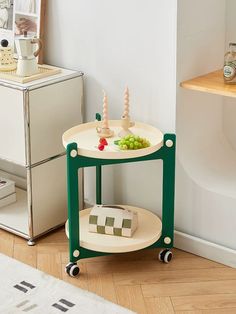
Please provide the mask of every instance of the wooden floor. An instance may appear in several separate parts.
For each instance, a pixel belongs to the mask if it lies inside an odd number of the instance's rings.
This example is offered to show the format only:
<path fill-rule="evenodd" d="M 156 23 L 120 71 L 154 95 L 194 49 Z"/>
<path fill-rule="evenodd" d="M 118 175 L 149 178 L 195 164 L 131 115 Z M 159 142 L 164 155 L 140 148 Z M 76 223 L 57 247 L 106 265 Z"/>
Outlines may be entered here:
<path fill-rule="evenodd" d="M 74 285 L 93 292 L 113 302 L 129 308 L 138 313 L 161 314 L 177 313 L 182 314 L 216 314 L 220 313 L 229 314 L 236 314 L 236 270 L 179 250 L 174 250 L 174 258 L 169 265 L 161 263 L 157 260 L 157 250 L 150 250 L 125 254 L 87 259 L 80 262 L 81 273 L 79 278 L 71 278 L 63 272 L 68 260 L 68 250 L 67 241 L 63 228 L 39 240 L 36 246 L 32 247 L 27 246 L 26 241 L 7 232 L 0 230 L 0 252 L 3 253 Z"/>

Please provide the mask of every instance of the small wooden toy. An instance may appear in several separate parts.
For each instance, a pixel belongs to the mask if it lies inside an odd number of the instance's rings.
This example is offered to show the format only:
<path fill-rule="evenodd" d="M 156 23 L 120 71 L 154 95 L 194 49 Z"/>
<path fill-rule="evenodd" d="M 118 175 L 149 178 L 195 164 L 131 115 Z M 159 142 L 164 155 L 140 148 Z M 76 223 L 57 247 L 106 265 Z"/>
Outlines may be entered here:
<path fill-rule="evenodd" d="M 118 236 L 131 237 L 138 226 L 138 216 L 137 212 L 132 211 L 120 206 L 99 205 L 95 205 L 92 209 L 89 216 L 89 231 L 99 233 Z"/>
<path fill-rule="evenodd" d="M 124 95 L 124 110 L 122 118 L 121 123 L 122 130 L 119 132 L 118 136 L 120 137 L 124 137 L 130 134 L 134 134 L 129 130 L 129 128 L 134 126 L 135 124 L 135 123 L 130 121 L 129 110 L 129 91 L 128 87 L 126 87 Z"/>
<path fill-rule="evenodd" d="M 113 136 L 114 134 L 114 133 L 111 129 L 110 131 L 108 120 L 108 101 L 106 93 L 104 91 L 103 106 L 103 114 L 102 127 L 97 127 L 96 129 L 99 137 L 104 138 L 108 138 Z"/>

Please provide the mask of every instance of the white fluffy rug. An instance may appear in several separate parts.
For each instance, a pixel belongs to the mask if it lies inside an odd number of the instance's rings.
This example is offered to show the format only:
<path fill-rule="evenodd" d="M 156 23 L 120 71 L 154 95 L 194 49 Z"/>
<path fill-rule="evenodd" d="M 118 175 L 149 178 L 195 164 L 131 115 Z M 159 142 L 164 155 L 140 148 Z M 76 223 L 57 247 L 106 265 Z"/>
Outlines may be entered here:
<path fill-rule="evenodd" d="M 0 254 L 0 313 L 3 314 L 28 313 L 43 314 L 57 314 L 66 313 L 70 314 L 74 313 L 79 314 L 132 314 L 133 312 L 107 301 L 104 299 L 94 294 L 73 286 L 17 261 L 4 255 Z"/>

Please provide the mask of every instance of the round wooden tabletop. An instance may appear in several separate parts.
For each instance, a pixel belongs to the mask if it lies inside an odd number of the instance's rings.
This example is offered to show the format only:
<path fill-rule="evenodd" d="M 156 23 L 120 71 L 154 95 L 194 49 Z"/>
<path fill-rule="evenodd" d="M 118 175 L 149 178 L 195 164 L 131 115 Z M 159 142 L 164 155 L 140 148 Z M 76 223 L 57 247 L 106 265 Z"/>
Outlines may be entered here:
<path fill-rule="evenodd" d="M 135 126 L 130 128 L 133 134 L 149 140 L 150 144 L 150 147 L 134 150 L 121 150 L 118 146 L 114 144 L 114 141 L 119 139 L 118 134 L 121 129 L 121 120 L 110 120 L 109 125 L 110 129 L 114 132 L 114 136 L 107 139 L 108 144 L 103 151 L 98 150 L 99 138 L 97 134 L 96 127 L 101 126 L 101 122 L 97 121 L 81 124 L 72 128 L 68 130 L 64 133 L 62 138 L 64 147 L 66 148 L 68 144 L 73 142 L 77 143 L 78 147 L 78 154 L 82 156 L 104 159 L 123 159 L 134 158 L 144 156 L 152 153 L 160 149 L 163 145 L 163 133 L 158 129 L 150 125 L 138 122 L 135 122 Z"/>

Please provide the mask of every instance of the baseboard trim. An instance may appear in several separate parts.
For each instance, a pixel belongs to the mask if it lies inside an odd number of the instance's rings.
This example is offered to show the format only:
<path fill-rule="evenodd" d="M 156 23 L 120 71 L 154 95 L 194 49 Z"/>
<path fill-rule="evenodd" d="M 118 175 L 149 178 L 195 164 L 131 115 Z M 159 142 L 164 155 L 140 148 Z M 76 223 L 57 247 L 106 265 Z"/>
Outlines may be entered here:
<path fill-rule="evenodd" d="M 175 247 L 182 250 L 192 253 L 211 260 L 236 268 L 236 250 L 231 249 L 222 246 L 190 235 L 177 231 L 175 231 Z"/>

